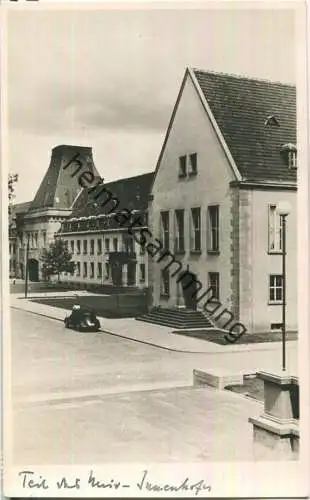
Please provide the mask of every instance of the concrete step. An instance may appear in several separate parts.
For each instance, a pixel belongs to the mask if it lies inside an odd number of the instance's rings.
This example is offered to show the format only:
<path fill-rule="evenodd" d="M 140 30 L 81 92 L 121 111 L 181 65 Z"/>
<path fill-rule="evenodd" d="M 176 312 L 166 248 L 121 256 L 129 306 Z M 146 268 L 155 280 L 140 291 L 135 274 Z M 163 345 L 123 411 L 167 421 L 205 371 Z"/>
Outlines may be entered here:
<path fill-rule="evenodd" d="M 139 317 L 136 319 L 149 323 L 158 324 L 164 326 L 170 327 L 176 329 L 184 329 L 203 328 L 212 327 L 212 324 L 204 314 L 199 311 L 157 308 L 155 308 L 147 314 Z"/>

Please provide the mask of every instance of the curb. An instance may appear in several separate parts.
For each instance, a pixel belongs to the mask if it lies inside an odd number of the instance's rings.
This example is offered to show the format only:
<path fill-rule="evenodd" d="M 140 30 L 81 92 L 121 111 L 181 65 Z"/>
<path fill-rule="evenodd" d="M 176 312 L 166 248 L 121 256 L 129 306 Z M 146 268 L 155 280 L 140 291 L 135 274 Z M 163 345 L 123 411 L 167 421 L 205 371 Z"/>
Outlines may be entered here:
<path fill-rule="evenodd" d="M 104 330 L 100 329 L 98 333 L 105 333 L 117 337 L 143 344 L 148 345 L 160 349 L 168 351 L 189 354 L 206 354 L 204 355 L 213 354 L 219 354 L 217 353 L 206 353 L 202 351 L 194 351 L 182 350 L 166 347 L 161 345 L 146 341 L 141 340 L 104 329 Z M 63 322 L 63 320 L 46 314 L 28 310 L 26 309 L 20 308 L 16 306 L 11 306 L 12 309 L 14 309 L 47 318 L 56 321 Z"/>

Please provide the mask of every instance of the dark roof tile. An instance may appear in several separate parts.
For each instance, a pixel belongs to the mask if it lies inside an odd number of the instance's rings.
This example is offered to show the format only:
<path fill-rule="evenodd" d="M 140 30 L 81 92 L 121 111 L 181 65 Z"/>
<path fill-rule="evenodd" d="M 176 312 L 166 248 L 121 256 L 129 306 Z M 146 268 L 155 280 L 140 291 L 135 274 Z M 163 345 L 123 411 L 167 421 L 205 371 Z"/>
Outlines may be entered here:
<path fill-rule="evenodd" d="M 281 152 L 281 147 L 286 143 L 296 144 L 296 88 L 291 85 L 247 78 L 231 75 L 194 70 L 194 74 L 207 101 L 240 173 L 244 180 L 252 181 L 296 182 L 296 170 L 289 169 L 285 158 Z M 273 124 L 265 125 L 266 119 L 272 115 L 278 120 L 279 126 Z"/>

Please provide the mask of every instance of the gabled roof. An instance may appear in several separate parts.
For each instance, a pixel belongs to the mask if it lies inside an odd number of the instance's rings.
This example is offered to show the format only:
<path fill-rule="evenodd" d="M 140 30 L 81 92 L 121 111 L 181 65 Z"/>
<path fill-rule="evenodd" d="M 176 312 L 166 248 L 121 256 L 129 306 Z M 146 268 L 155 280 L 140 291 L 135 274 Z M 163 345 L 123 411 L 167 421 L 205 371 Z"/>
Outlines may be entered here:
<path fill-rule="evenodd" d="M 148 199 L 152 182 L 154 176 L 154 172 L 152 172 L 128 178 L 118 180 L 100 185 L 93 191 L 86 188 L 79 195 L 73 206 L 71 217 L 88 217 L 92 215 L 96 215 L 108 213 L 112 211 L 115 204 L 113 201 L 105 204 L 108 199 L 107 191 L 119 201 L 119 205 L 115 208 L 115 212 L 123 209 L 132 210 L 146 210 L 148 206 Z M 96 185 L 95 181 L 91 185 Z M 105 194 L 102 189 L 106 190 Z"/>
<path fill-rule="evenodd" d="M 199 86 L 207 102 L 243 180 L 254 182 L 272 181 L 277 182 L 296 182 L 297 171 L 288 168 L 285 156 L 281 155 L 282 146 L 287 143 L 296 144 L 296 90 L 295 86 L 280 83 L 254 79 L 238 76 L 204 71 L 195 69 L 191 73 Z"/>

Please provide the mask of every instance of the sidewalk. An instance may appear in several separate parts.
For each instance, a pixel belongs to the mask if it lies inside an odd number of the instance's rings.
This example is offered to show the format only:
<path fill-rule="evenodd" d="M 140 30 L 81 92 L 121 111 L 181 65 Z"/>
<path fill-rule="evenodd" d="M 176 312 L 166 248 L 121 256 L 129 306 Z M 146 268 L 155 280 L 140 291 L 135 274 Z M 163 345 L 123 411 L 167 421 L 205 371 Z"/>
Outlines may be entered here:
<path fill-rule="evenodd" d="M 119 318 L 115 319 L 107 318 L 99 318 L 102 326 L 102 331 L 116 336 L 143 343 L 167 350 L 178 352 L 197 354 L 205 354 L 214 356 L 219 355 L 220 363 L 216 362 L 216 366 L 220 365 L 226 368 L 231 365 L 236 368 L 237 366 L 246 372 L 261 369 L 267 369 L 274 366 L 276 359 L 280 359 L 281 347 L 281 342 L 234 345 L 219 345 L 208 341 L 184 336 L 177 334 L 173 334 L 171 328 L 138 321 L 133 318 Z M 68 311 L 43 304 L 39 304 L 23 298 L 23 295 L 11 295 L 10 300 L 11 307 L 45 316 L 62 322 Z M 288 344 L 288 357 L 292 358 L 289 363 L 296 372 L 297 364 L 297 341 L 290 341 Z M 30 294 L 29 299 L 34 296 L 37 294 Z M 208 362 L 208 366 L 213 365 L 213 363 Z M 240 365 L 240 358 L 242 361 Z"/>

